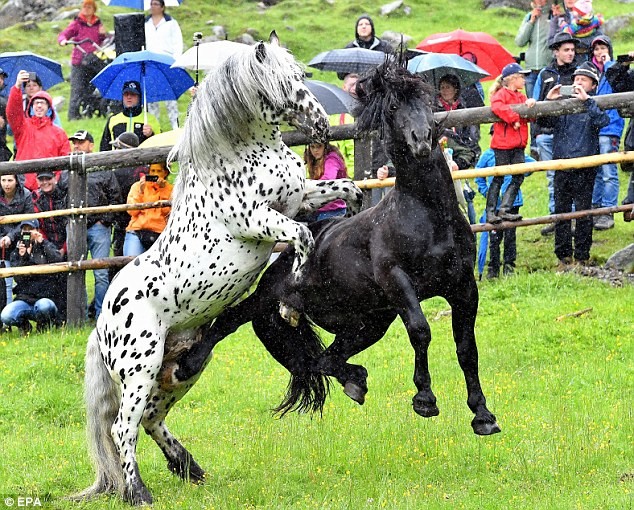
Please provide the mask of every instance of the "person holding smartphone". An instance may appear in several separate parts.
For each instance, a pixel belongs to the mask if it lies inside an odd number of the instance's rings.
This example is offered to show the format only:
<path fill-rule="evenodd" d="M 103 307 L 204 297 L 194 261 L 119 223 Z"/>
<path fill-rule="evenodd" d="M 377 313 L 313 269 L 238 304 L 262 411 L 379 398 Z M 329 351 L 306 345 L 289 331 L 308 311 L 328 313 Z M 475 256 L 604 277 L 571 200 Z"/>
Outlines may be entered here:
<path fill-rule="evenodd" d="M 15 275 L 14 300 L 2 309 L 0 319 L 6 326 L 16 326 L 25 337 L 31 332 L 32 328 L 30 321 L 36 321 L 38 333 L 47 330 L 53 325 L 58 324 L 59 304 L 55 302 L 57 285 L 55 274 Z M 20 225 L 20 235 L 16 247 L 11 256 L 11 267 L 20 267 L 61 262 L 63 258 L 54 244 L 47 240 L 39 229 L 39 223 L 37 219 L 22 221 Z"/>
<path fill-rule="evenodd" d="M 123 256 L 137 256 L 148 250 L 156 240 L 167 224 L 167 220 L 171 207 L 163 207 L 128 211 L 131 218 L 127 228 L 123 249 Z M 151 165 L 147 174 L 141 174 L 139 181 L 132 185 L 127 200 L 128 204 L 150 203 L 162 200 L 169 200 L 171 196 L 173 185 L 167 181 L 169 171 L 165 163 L 156 163 Z"/>

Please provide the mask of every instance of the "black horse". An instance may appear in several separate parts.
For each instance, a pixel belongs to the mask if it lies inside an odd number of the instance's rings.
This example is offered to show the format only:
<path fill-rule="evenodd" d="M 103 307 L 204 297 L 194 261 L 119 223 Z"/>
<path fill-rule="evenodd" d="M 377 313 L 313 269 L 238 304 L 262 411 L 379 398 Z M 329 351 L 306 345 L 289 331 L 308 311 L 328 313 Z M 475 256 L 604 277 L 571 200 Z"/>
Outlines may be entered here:
<path fill-rule="evenodd" d="M 357 83 L 357 92 L 362 109 L 357 119 L 358 128 L 364 132 L 378 131 L 396 169 L 396 186 L 378 205 L 351 218 L 327 220 L 310 225 L 315 241 L 315 251 L 310 257 L 301 287 L 302 312 L 295 328 L 280 316 L 279 301 L 287 302 L 287 291 L 291 282 L 292 251 L 288 249 L 267 269 L 253 294 L 220 316 L 207 332 L 206 340 L 181 357 L 169 372 L 178 380 L 185 380 L 204 363 L 215 344 L 242 324 L 251 321 L 255 332 L 272 355 L 294 375 L 285 400 L 276 410 L 282 413 L 298 409 L 321 410 L 328 388 L 315 383 L 322 376 L 333 376 L 343 385 L 345 394 L 362 405 L 367 391 L 367 372 L 364 367 L 347 363 L 348 359 L 371 346 L 382 338 L 396 317 L 401 316 L 415 354 L 414 382 L 418 390 L 413 399 L 414 411 L 425 418 L 439 414 L 428 368 L 428 349 L 431 339 L 430 327 L 420 307 L 420 301 L 437 295 L 445 298 L 452 308 L 452 324 L 458 359 L 466 380 L 469 407 L 475 415 L 471 425 L 476 434 L 487 435 L 501 431 L 494 415 L 487 409 L 478 374 L 478 357 L 474 329 L 478 305 L 478 291 L 474 275 L 475 244 L 469 225 L 460 211 L 449 169 L 436 139 L 439 130 L 431 109 L 433 93 L 428 85 L 396 63 L 388 62 Z M 310 321 L 336 335 L 333 343 L 323 351 Z M 318 388 L 312 394 L 307 388 Z"/>

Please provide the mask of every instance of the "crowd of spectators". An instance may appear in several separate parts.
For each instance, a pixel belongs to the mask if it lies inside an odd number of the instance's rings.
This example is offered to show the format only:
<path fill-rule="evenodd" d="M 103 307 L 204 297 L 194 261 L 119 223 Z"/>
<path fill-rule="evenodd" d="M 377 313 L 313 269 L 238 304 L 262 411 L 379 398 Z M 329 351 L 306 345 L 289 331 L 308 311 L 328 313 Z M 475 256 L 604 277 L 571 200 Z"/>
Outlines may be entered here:
<path fill-rule="evenodd" d="M 531 152 L 542 161 L 614 152 L 619 149 L 625 123 L 616 110 L 601 111 L 592 100 L 593 95 L 634 90 L 634 80 L 628 61 L 616 62 L 611 39 L 602 33 L 603 18 L 594 12 L 591 0 L 567 0 L 549 7 L 546 0 L 534 0 L 519 28 L 515 43 L 527 48 L 522 57 L 526 65 L 508 64 L 491 91 L 491 107 L 501 120 L 493 125 L 491 143 L 481 158 L 479 126 L 445 129 L 441 142 L 453 153 L 449 162 L 453 170 L 529 161 L 525 151 L 530 140 Z M 6 84 L 7 73 L 0 69 L 0 90 L 9 86 L 8 100 L 0 95 L 0 161 L 33 159 L 67 155 L 71 152 L 90 153 L 95 149 L 95 137 L 84 129 L 67 137 L 50 97 L 38 76 L 26 70 L 19 71 L 15 84 Z M 149 248 L 166 225 L 169 207 L 88 216 L 88 253 L 95 259 L 114 255 L 138 255 Z M 66 275 L 7 278 L 6 301 L 1 317 L 5 325 L 16 325 L 25 333 L 31 330 L 30 319 L 41 328 L 63 323 L 66 309 Z M 162 163 L 148 167 L 133 167 L 88 174 L 88 206 L 105 206 L 126 202 L 130 204 L 169 199 L 172 191 L 168 168 Z M 547 173 L 550 214 L 618 205 L 618 165 L 608 163 L 597 168 Z M 0 247 L 7 265 L 29 265 L 66 260 L 67 219 L 62 215 L 0 227 Z M 68 182 L 61 170 L 1 177 L 0 208 L 1 215 L 58 210 L 68 208 Z M 121 90 L 122 111 L 107 116 L 99 144 L 100 151 L 134 148 L 160 131 L 158 103 L 150 103 L 145 112 L 141 83 L 130 79 Z M 79 14 L 57 38 L 60 45 L 87 38 L 94 42 L 74 47 L 71 59 L 71 96 L 68 113 L 70 121 L 80 119 L 79 103 L 91 85 L 81 60 L 103 42 L 106 33 L 94 0 L 84 0 Z M 612 214 L 591 219 L 554 223 L 541 231 L 545 235 L 555 232 L 555 253 L 561 265 L 589 262 L 593 228 L 601 231 L 615 226 Z M 487 197 L 484 220 L 491 223 L 520 220 L 519 208 L 523 203 L 520 188 L 524 175 L 477 181 L 479 191 Z M 332 144 L 314 144 L 306 147 L 305 160 L 310 179 L 344 178 L 354 167 L 354 145 L 350 140 Z M 150 0 L 150 12 L 145 21 L 145 38 L 148 50 L 177 57 L 184 51 L 181 31 L 176 20 L 166 13 L 164 0 Z M 574 86 L 571 95 L 587 103 L 589 111 L 578 114 L 544 118 L 529 124 L 509 107 L 513 104 L 558 100 L 567 84 Z M 439 80 L 434 111 L 447 111 L 484 105 L 484 93 L 479 83 L 463 86 L 459 77 L 449 73 Z M 489 277 L 513 273 L 517 254 L 514 228 L 490 234 Z M 355 22 L 355 38 L 346 46 L 390 53 L 391 45 L 377 37 L 372 17 L 363 14 Z M 370 138 L 372 163 L 365 175 L 381 179 L 395 174 L 377 136 Z M 95 298 L 90 313 L 97 318 L 113 271 L 95 270 Z M 345 214 L 345 204 L 336 202 L 319 211 L 317 219 Z M 343 90 L 355 97 L 356 74 L 339 74 Z M 171 128 L 179 127 L 176 101 L 165 103 Z M 331 124 L 343 124 L 355 121 L 350 114 L 332 115 Z M 634 203 L 634 182 L 631 178 L 624 203 Z M 631 122 L 625 135 L 626 147 L 634 147 Z M 372 203 L 378 202 L 386 191 L 374 190 Z M 476 55 L 466 52 L 463 57 L 477 64 Z M 7 134 L 14 136 L 14 147 L 7 146 Z M 473 195 L 464 194 L 471 207 Z M 502 263 L 500 247 L 503 243 L 505 248 Z M 47 284 L 51 291 L 39 292 Z M 625 221 L 633 219 L 628 211 Z"/>

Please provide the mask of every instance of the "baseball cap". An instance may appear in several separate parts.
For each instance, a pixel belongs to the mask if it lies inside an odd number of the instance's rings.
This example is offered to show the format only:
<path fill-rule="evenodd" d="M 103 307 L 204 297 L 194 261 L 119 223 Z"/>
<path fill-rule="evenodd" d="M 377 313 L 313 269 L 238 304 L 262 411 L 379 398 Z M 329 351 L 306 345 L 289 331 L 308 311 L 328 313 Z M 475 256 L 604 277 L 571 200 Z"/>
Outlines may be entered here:
<path fill-rule="evenodd" d="M 86 130 L 78 130 L 78 131 L 73 134 L 73 135 L 69 137 L 69 140 L 74 141 L 72 140 L 82 141 L 87 140 L 92 143 L 94 143 L 94 139 L 92 135 Z"/>
<path fill-rule="evenodd" d="M 39 228 L 39 221 L 36 219 L 32 219 L 28 220 L 23 220 L 19 225 L 20 229 L 23 226 L 30 226 L 35 229 Z"/>
<path fill-rule="evenodd" d="M 53 178 L 55 177 L 54 173 L 49 171 L 44 171 L 46 172 L 41 172 L 37 174 L 37 178 Z"/>
<path fill-rule="evenodd" d="M 123 84 L 122 94 L 125 94 L 126 92 L 130 92 L 134 93 L 138 95 L 141 95 L 141 87 L 139 82 L 135 81 L 128 81 Z"/>
<path fill-rule="evenodd" d="M 523 69 L 519 64 L 515 63 L 510 63 L 505 66 L 502 70 L 502 77 L 505 78 L 513 74 L 519 73 L 522 74 L 528 74 L 532 71 Z"/>
<path fill-rule="evenodd" d="M 573 73 L 573 77 L 579 75 L 590 77 L 592 79 L 598 84 L 600 80 L 599 73 L 596 67 L 592 63 L 588 62 L 583 62 Z"/>
<path fill-rule="evenodd" d="M 110 144 L 115 148 L 120 149 L 124 149 L 135 148 L 139 146 L 139 141 L 138 137 L 135 133 L 131 132 L 123 132 Z"/>

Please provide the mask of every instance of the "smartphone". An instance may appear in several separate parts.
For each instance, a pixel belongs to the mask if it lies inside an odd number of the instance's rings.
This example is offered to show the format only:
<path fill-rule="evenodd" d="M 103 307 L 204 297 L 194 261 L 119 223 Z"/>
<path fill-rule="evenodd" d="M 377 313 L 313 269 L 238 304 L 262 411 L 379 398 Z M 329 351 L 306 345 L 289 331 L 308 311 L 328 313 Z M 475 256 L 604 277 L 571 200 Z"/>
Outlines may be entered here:
<path fill-rule="evenodd" d="M 37 74 L 34 72 L 29 72 L 29 81 L 36 81 L 37 79 Z"/>
<path fill-rule="evenodd" d="M 616 59 L 617 62 L 620 63 L 626 63 L 634 61 L 634 58 L 627 54 L 622 54 L 624 55 L 618 55 Z"/>
<path fill-rule="evenodd" d="M 31 232 L 23 232 L 21 238 L 22 241 L 25 247 L 29 247 L 31 243 Z"/>
<path fill-rule="evenodd" d="M 571 97 L 574 92 L 574 86 L 572 85 L 565 85 L 561 86 L 560 91 L 561 95 L 565 97 Z"/>
<path fill-rule="evenodd" d="M 159 177 L 158 175 L 146 175 L 145 180 L 148 182 L 157 182 Z"/>

